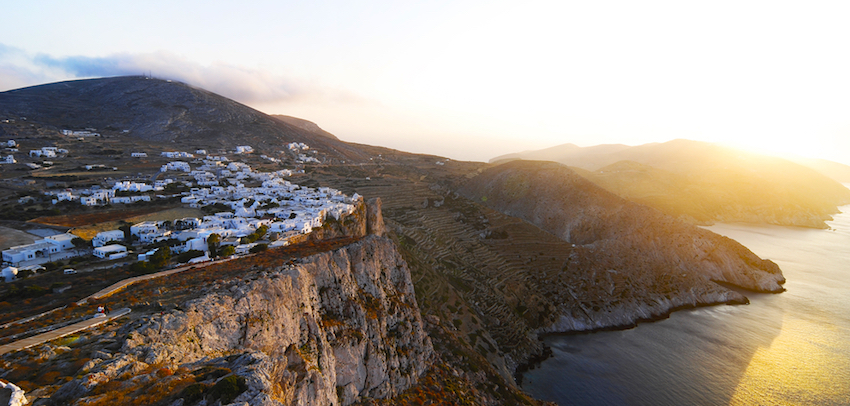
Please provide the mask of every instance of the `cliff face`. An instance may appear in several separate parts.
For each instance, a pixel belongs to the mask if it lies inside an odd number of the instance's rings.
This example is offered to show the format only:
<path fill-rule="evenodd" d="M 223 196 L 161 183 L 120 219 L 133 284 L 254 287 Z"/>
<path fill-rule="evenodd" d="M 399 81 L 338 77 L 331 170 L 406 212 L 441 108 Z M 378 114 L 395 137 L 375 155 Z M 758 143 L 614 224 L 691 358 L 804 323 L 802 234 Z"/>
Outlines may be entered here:
<path fill-rule="evenodd" d="M 245 380 L 246 390 L 234 400 L 252 405 L 315 404 L 349 405 L 360 397 L 386 398 L 401 392 L 416 382 L 434 352 L 431 343 L 424 331 L 407 265 L 389 240 L 376 236 L 368 237 L 337 250 L 304 258 L 291 265 L 248 280 L 242 280 L 210 288 L 210 292 L 185 304 L 181 309 L 146 317 L 129 326 L 121 351 L 105 359 L 95 359 L 83 378 L 66 384 L 52 397 L 57 402 L 80 398 L 79 404 L 97 387 L 128 373 L 134 375 L 152 366 L 176 368 L 226 367 Z"/>

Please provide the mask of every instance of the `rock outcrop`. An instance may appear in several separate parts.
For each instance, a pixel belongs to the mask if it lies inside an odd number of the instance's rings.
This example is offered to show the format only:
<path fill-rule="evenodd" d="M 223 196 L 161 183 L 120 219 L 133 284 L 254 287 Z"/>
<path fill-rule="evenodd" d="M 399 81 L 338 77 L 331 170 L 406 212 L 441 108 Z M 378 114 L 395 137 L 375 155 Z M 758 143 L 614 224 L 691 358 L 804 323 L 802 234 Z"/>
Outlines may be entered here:
<path fill-rule="evenodd" d="M 225 367 L 244 380 L 246 388 L 234 401 L 255 405 L 349 405 L 361 397 L 388 398 L 410 387 L 426 369 L 433 352 L 430 340 L 424 331 L 408 268 L 390 240 L 382 237 L 368 236 L 359 241 L 334 251 L 313 255 L 284 268 L 266 272 L 255 278 L 223 284 L 212 292 L 186 303 L 180 309 L 147 317 L 130 326 L 121 350 L 110 358 L 96 362 L 81 379 L 69 382 L 54 395 L 55 401 L 66 401 L 85 396 L 97 386 L 118 378 L 135 375 L 152 367 L 197 369 L 206 366 Z"/>

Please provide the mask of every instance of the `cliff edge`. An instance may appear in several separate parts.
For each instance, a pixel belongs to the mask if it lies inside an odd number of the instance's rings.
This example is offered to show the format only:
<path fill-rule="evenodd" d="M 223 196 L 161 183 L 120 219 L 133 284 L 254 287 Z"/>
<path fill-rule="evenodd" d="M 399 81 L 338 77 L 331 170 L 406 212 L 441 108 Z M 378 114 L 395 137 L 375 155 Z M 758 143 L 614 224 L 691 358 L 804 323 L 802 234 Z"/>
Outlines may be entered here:
<path fill-rule="evenodd" d="M 115 401 L 122 391 L 110 391 L 99 396 L 97 387 L 115 381 L 162 379 L 143 372 L 151 370 L 189 371 L 196 376 L 203 370 L 228 370 L 235 382 L 242 382 L 243 390 L 227 402 L 244 402 L 250 405 L 349 405 L 361 397 L 380 398 L 392 397 L 411 386 L 426 369 L 433 352 L 430 340 L 424 330 L 407 266 L 389 239 L 368 235 L 359 241 L 336 250 L 307 257 L 282 268 L 268 271 L 248 280 L 236 280 L 210 287 L 208 293 L 186 303 L 178 309 L 141 318 L 125 327 L 118 335 L 126 337 L 119 351 L 106 357 L 92 359 L 81 377 L 65 384 L 52 397 L 53 402 L 84 404 Z M 218 376 L 196 390 L 202 395 L 180 394 L 181 404 L 188 405 L 215 397 L 214 384 L 224 379 Z M 174 374 L 164 379 L 177 380 L 182 375 Z"/>

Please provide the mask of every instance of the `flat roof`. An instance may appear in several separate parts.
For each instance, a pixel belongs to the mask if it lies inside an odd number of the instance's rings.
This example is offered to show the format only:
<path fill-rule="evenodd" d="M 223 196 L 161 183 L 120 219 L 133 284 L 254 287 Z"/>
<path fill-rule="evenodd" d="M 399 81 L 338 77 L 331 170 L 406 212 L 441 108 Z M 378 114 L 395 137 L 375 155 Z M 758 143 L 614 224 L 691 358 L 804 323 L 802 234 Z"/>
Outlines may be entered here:
<path fill-rule="evenodd" d="M 118 244 L 112 244 L 106 246 L 95 248 L 96 251 L 105 252 L 123 252 L 128 250 L 125 246 Z"/>
<path fill-rule="evenodd" d="M 1 252 L 11 255 L 13 255 L 27 251 L 37 251 L 54 246 L 53 244 L 45 242 L 37 242 L 31 244 L 13 247 Z"/>

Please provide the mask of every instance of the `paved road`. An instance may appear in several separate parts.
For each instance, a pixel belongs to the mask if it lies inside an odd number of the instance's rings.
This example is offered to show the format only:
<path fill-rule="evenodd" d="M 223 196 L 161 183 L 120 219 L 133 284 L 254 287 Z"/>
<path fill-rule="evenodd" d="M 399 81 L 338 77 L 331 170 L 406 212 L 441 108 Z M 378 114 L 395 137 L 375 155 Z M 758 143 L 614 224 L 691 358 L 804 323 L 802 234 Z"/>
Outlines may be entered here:
<path fill-rule="evenodd" d="M 67 326 L 31 337 L 0 346 L 0 356 L 9 352 L 22 350 L 28 348 L 69 335 L 93 327 L 97 326 L 111 320 L 125 315 L 130 313 L 130 309 L 125 308 L 110 313 L 105 317 L 92 318 Z"/>

